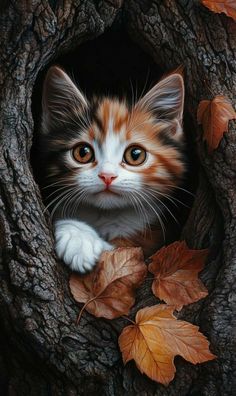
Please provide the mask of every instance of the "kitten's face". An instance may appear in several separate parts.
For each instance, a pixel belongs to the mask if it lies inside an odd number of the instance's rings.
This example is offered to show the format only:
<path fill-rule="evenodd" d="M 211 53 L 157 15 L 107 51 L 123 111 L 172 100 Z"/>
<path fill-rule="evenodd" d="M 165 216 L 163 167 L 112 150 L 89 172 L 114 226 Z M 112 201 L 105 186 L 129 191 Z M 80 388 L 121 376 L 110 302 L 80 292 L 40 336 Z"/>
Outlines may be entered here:
<path fill-rule="evenodd" d="M 132 108 L 125 103 L 114 99 L 105 98 L 94 101 L 90 104 L 65 73 L 56 66 L 49 70 L 45 83 L 43 101 L 43 117 L 42 128 L 46 143 L 47 159 L 47 168 L 50 181 L 48 185 L 54 182 L 56 187 L 61 188 L 58 192 L 66 200 L 70 199 L 78 205 L 81 202 L 105 209 L 132 206 L 138 210 L 141 205 L 147 208 L 154 205 L 154 201 L 160 199 L 172 190 L 180 181 L 184 171 L 184 166 L 181 149 L 183 100 L 184 96 L 183 80 L 180 74 L 172 74 L 158 84 Z"/>

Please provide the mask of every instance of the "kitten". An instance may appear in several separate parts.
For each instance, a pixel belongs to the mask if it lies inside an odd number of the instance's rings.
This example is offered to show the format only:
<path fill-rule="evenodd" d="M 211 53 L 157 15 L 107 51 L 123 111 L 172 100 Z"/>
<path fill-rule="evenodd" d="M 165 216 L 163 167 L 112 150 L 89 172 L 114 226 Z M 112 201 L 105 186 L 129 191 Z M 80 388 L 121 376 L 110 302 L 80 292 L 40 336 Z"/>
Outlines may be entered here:
<path fill-rule="evenodd" d="M 49 69 L 44 83 L 42 107 L 41 143 L 42 147 L 45 191 L 53 217 L 57 219 L 54 224 L 57 255 L 72 269 L 82 273 L 92 269 L 102 252 L 113 249 L 118 242 L 125 241 L 125 245 L 142 246 L 147 256 L 163 243 L 163 211 L 166 207 L 163 202 L 180 182 L 185 170 L 183 155 L 183 135 L 182 122 L 184 98 L 184 87 L 182 75 L 177 72 L 169 75 L 163 79 L 135 104 L 131 105 L 124 100 L 106 97 L 94 99 L 90 102 L 74 84 L 65 72 L 58 67 L 54 66 Z"/>

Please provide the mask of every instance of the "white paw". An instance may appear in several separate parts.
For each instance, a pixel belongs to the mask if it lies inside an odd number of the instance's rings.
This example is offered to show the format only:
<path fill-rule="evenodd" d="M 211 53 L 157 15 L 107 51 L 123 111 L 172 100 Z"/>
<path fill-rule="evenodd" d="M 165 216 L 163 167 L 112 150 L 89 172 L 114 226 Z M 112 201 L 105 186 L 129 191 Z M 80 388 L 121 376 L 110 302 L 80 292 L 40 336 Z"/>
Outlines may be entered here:
<path fill-rule="evenodd" d="M 55 224 L 55 236 L 56 244 L 55 249 L 58 256 L 61 259 L 73 270 L 84 273 L 92 269 L 103 251 L 113 249 L 112 245 L 101 239 L 94 229 L 85 223 L 74 220 L 58 220 Z"/>

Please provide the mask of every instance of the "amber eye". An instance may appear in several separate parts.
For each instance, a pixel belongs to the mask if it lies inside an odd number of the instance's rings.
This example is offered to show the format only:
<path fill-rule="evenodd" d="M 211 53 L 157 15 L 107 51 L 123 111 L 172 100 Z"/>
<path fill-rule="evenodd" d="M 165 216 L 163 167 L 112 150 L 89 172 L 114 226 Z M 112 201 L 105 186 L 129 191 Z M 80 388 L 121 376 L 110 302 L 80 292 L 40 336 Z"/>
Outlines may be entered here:
<path fill-rule="evenodd" d="M 81 143 L 74 147 L 73 152 L 74 159 L 79 162 L 84 164 L 95 161 L 94 160 L 94 151 L 92 147 L 89 144 L 85 143 Z"/>
<path fill-rule="evenodd" d="M 142 147 L 138 146 L 131 146 L 127 148 L 124 154 L 124 161 L 128 164 L 133 166 L 137 166 L 141 164 L 145 161 L 146 157 L 146 152 Z"/>

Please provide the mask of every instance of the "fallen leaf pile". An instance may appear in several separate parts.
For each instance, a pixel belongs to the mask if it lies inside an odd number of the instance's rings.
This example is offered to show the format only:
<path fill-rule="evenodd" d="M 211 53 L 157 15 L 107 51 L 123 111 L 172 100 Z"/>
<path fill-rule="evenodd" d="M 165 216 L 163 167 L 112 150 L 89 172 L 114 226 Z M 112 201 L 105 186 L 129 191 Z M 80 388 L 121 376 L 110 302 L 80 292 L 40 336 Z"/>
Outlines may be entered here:
<path fill-rule="evenodd" d="M 236 20 L 236 1 L 234 0 L 201 0 L 201 3 L 206 7 L 212 11 L 216 13 L 224 13 L 229 17 L 234 18 L 232 19 Z"/>
<path fill-rule="evenodd" d="M 214 359 L 215 357 L 209 350 L 209 343 L 204 335 L 199 332 L 198 327 L 184 321 L 177 320 L 173 314 L 174 308 L 167 305 L 162 304 L 140 309 L 136 315 L 136 323 L 124 328 L 119 338 L 119 345 L 122 352 L 123 360 L 125 364 L 130 360 L 134 359 L 139 370 L 152 379 L 166 385 L 174 378 L 175 373 L 174 356 L 179 355 L 193 364 L 200 363 Z"/>
<path fill-rule="evenodd" d="M 209 350 L 209 343 L 203 334 L 199 332 L 198 327 L 184 321 L 178 320 L 173 314 L 174 310 L 180 310 L 183 306 L 197 301 L 207 295 L 207 290 L 198 277 L 198 273 L 203 269 L 204 262 L 207 256 L 207 250 L 192 250 L 188 248 L 185 242 L 178 241 L 157 251 L 149 260 L 148 271 L 153 274 L 152 290 L 155 296 L 167 303 L 144 308 L 139 310 L 136 315 L 136 323 L 127 317 L 132 324 L 124 328 L 119 338 L 119 344 L 124 363 L 134 360 L 139 370 L 154 380 L 166 385 L 174 378 L 175 372 L 174 357 L 179 354 L 186 360 L 194 364 L 205 362 L 216 358 Z M 145 281 L 147 269 L 141 248 L 129 247 L 121 247 L 112 251 L 103 253 L 94 271 L 87 275 L 83 276 L 73 273 L 70 279 L 70 289 L 76 301 L 84 304 L 78 318 L 78 322 L 84 310 L 98 317 L 113 319 L 129 314 L 130 308 L 135 304 L 135 289 Z"/>
<path fill-rule="evenodd" d="M 228 126 L 229 120 L 236 119 L 236 113 L 231 104 L 228 98 L 221 96 L 217 96 L 212 100 L 205 100 L 201 101 L 198 107 L 197 118 L 199 124 L 202 124 L 203 130 L 203 138 L 207 143 L 209 151 L 210 153 L 217 148 L 223 136 L 224 132 L 228 132 Z"/>

